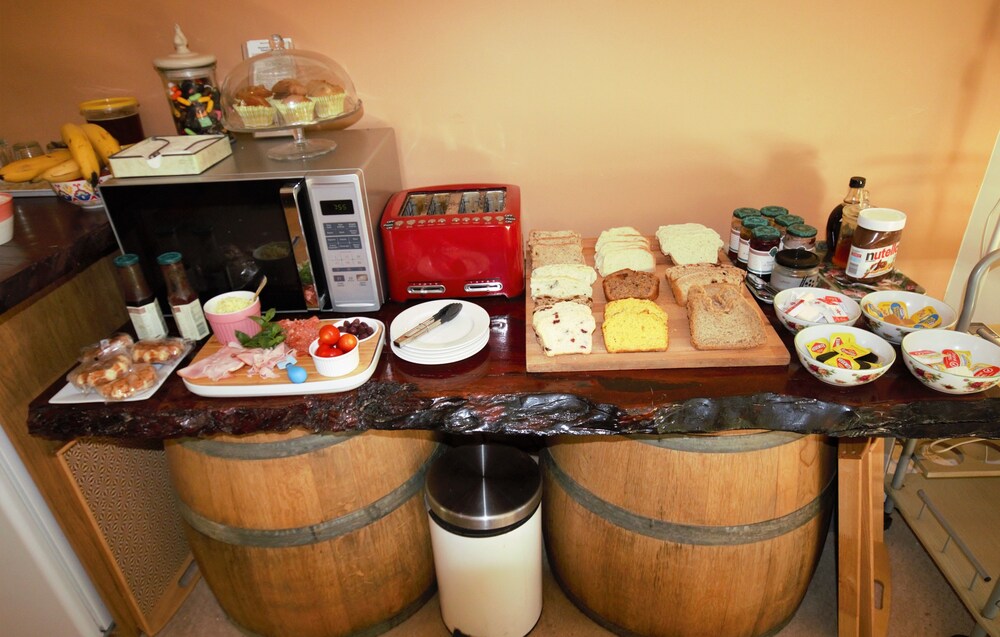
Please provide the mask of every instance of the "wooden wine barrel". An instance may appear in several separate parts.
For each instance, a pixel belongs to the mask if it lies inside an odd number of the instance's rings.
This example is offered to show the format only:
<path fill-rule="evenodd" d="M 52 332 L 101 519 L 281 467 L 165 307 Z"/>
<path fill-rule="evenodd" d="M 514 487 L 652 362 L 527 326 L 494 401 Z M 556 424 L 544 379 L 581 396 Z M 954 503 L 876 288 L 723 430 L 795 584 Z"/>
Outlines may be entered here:
<path fill-rule="evenodd" d="M 422 494 L 425 473 L 439 451 L 432 432 L 368 432 L 357 434 L 291 433 L 176 440 L 167 444 L 169 466 L 192 550 L 203 576 L 229 618 L 246 632 L 269 637 L 333 637 L 358 634 L 377 635 L 404 621 L 434 595 L 435 585 L 429 530 Z"/>
<path fill-rule="evenodd" d="M 757 637 L 774 634 L 790 620 L 805 594 L 825 541 L 835 490 L 836 447 L 822 436 L 753 431 L 719 435 L 558 439 L 542 453 L 544 531 L 550 568 L 569 598 L 585 613 L 609 630 L 624 635 L 686 637 L 721 635 L 728 637 Z"/>

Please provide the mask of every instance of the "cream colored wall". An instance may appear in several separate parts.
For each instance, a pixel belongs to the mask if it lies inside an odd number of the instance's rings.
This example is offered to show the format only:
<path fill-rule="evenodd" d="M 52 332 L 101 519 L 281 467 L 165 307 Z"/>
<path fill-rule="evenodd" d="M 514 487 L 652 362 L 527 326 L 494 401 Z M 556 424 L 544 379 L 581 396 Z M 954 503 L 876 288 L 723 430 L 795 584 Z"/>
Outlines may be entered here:
<path fill-rule="evenodd" d="M 900 266 L 934 293 L 942 294 L 1000 122 L 1000 0 L 899 0 L 822 3 L 797 0 L 723 1 L 541 1 L 449 0 L 344 2 L 329 0 L 215 2 L 102 0 L 85 17 L 78 2 L 40 0 L 0 3 L 0 134 L 10 140 L 54 138 L 62 121 L 79 119 L 74 105 L 85 99 L 114 95 L 137 95 L 147 134 L 171 133 L 172 126 L 152 59 L 171 51 L 173 23 L 181 24 L 194 50 L 218 55 L 220 80 L 240 59 L 240 43 L 277 32 L 293 38 L 297 47 L 322 52 L 349 71 L 366 106 L 360 127 L 389 126 L 396 128 L 407 187 L 466 181 L 503 181 L 521 185 L 526 228 L 572 227 L 592 236 L 605 226 L 631 224 L 651 234 L 660 223 L 698 220 L 724 232 L 733 207 L 781 204 L 821 227 L 854 173 L 867 176 L 874 203 L 909 213 Z"/>

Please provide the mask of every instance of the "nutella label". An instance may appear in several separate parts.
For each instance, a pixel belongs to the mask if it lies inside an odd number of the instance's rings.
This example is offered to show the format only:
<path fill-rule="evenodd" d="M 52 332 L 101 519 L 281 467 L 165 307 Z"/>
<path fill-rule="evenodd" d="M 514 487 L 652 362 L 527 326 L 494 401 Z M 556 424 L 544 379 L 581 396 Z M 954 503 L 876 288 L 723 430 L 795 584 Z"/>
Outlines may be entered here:
<path fill-rule="evenodd" d="M 867 279 L 885 275 L 893 270 L 899 242 L 887 246 L 868 249 L 852 246 L 845 271 L 848 276 L 857 279 Z"/>

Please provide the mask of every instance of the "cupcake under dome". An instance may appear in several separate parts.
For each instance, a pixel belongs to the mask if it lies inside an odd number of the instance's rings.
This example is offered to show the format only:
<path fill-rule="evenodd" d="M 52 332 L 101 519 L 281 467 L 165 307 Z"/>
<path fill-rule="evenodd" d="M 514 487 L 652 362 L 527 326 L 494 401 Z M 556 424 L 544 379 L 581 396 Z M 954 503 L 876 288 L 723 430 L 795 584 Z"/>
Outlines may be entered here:
<path fill-rule="evenodd" d="M 280 159 L 301 158 L 329 152 L 329 147 L 317 153 L 318 148 L 306 149 L 301 145 L 315 145 L 324 140 L 305 140 L 300 127 L 333 121 L 353 115 L 361 106 L 353 82 L 341 66 L 331 59 L 318 53 L 303 50 L 285 49 L 281 36 L 272 36 L 272 50 L 244 60 L 228 74 L 222 86 L 222 105 L 223 121 L 227 131 L 248 132 L 293 129 L 300 152 L 288 156 L 274 157 Z"/>

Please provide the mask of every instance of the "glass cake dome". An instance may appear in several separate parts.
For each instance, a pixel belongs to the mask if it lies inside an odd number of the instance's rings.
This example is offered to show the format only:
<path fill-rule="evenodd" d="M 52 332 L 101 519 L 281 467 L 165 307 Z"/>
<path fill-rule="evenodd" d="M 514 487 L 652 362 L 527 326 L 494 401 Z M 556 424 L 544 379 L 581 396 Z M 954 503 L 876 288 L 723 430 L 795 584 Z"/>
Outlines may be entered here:
<path fill-rule="evenodd" d="M 272 148 L 267 155 L 273 159 L 291 160 L 310 158 L 332 151 L 336 145 L 334 141 L 323 139 L 306 139 L 303 127 L 347 118 L 357 113 L 362 105 L 351 79 L 341 66 L 331 59 L 315 52 L 285 48 L 284 40 L 279 34 L 270 37 L 271 50 L 244 60 L 226 78 L 222 86 L 222 105 L 223 121 L 227 130 L 238 132 L 291 130 L 294 141 Z"/>

